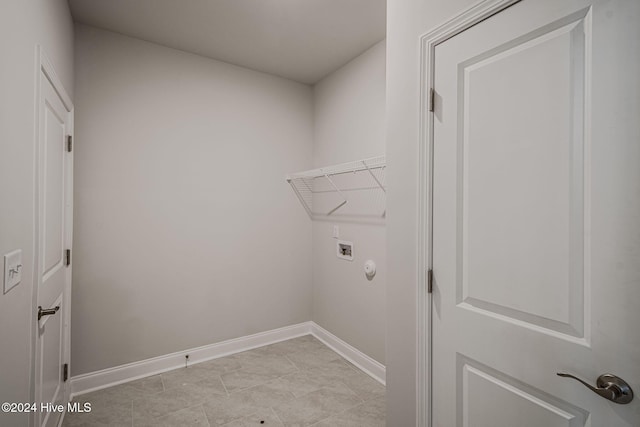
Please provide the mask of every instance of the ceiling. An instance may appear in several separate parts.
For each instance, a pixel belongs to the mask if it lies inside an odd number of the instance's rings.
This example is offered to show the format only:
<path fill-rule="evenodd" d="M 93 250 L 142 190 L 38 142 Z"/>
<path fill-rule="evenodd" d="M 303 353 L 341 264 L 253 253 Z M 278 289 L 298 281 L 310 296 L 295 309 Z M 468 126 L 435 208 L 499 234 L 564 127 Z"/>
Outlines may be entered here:
<path fill-rule="evenodd" d="M 75 21 L 189 52 L 309 84 L 315 83 L 385 37 L 386 31 L 386 0 L 68 0 Z"/>

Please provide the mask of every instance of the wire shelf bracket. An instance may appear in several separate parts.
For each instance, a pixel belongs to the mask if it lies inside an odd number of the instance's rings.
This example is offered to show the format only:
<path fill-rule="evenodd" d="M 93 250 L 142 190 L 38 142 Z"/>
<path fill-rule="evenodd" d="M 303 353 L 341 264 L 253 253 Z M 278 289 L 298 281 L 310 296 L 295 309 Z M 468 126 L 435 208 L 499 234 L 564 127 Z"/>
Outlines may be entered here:
<path fill-rule="evenodd" d="M 309 215 L 313 219 L 338 215 L 348 216 L 362 216 L 384 218 L 386 214 L 385 202 L 386 190 L 384 183 L 386 163 L 384 155 L 371 158 L 344 163 L 311 170 L 289 174 L 286 179 Z M 376 213 L 382 210 L 382 215 Z"/>

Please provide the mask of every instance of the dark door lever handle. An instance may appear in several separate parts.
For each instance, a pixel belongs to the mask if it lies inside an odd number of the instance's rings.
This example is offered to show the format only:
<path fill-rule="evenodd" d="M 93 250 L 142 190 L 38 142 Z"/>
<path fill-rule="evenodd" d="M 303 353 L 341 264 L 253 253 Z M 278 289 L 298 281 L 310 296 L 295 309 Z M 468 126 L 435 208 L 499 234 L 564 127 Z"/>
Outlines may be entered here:
<path fill-rule="evenodd" d="M 53 315 L 57 313 L 57 312 L 60 308 L 60 306 L 57 306 L 53 308 L 49 309 L 43 309 L 40 305 L 38 308 L 38 313 L 37 317 L 39 321 L 43 316 Z"/>
<path fill-rule="evenodd" d="M 573 375 L 565 373 L 557 373 L 558 376 L 571 378 L 581 383 L 595 393 L 606 399 L 619 404 L 627 404 L 633 400 L 633 392 L 630 386 L 623 379 L 611 374 L 604 374 L 599 376 L 596 383 L 596 388 L 577 377 Z"/>

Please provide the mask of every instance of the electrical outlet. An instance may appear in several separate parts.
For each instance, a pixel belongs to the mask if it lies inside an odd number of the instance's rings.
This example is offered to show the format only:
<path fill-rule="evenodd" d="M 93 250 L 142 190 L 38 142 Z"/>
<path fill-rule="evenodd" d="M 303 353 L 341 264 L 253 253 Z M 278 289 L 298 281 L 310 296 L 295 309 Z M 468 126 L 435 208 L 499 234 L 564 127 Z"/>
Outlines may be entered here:
<path fill-rule="evenodd" d="M 335 225 L 333 227 L 333 238 L 339 238 L 339 226 Z"/>

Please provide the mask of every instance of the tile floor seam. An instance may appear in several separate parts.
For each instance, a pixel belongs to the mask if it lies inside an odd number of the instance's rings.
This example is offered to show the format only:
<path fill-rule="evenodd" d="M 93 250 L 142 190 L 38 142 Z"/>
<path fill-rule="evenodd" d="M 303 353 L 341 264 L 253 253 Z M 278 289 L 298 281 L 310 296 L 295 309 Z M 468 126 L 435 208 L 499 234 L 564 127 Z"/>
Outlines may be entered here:
<path fill-rule="evenodd" d="M 222 375 L 219 375 L 221 383 L 222 383 L 223 387 L 225 390 L 227 394 L 227 396 L 230 396 L 231 393 L 228 390 L 225 383 L 223 377 L 222 379 Z"/>
<path fill-rule="evenodd" d="M 298 396 L 294 395 L 294 399 L 291 400 L 297 400 L 302 398 L 312 393 L 318 392 L 318 391 L 322 390 L 326 390 L 331 391 L 331 385 L 324 385 L 314 390 L 308 391 Z M 357 393 L 340 381 L 336 382 L 342 385 L 350 391 L 357 397 L 362 399 Z M 356 405 L 357 406 L 367 401 L 363 399 L 364 400 Z M 350 409 L 352 408 L 347 408 Z"/>
<path fill-rule="evenodd" d="M 302 371 L 302 369 L 295 364 L 286 354 L 282 356 L 287 359 L 291 364 L 292 362 L 292 364 L 298 371 Z"/>
<path fill-rule="evenodd" d="M 179 412 L 189 410 L 187 409 L 192 409 L 202 405 L 202 403 L 198 403 L 198 404 L 186 407 L 160 415 L 152 417 L 151 418 L 152 420 L 156 420 L 168 417 Z M 135 420 L 132 415 L 132 423 L 136 422 L 135 421 Z M 206 415 L 205 413 L 205 417 L 206 419 Z"/>
<path fill-rule="evenodd" d="M 359 395 L 356 391 L 349 387 L 345 382 L 341 381 L 336 381 L 340 384 L 344 386 L 349 390 L 355 394 L 358 398 L 362 399 L 362 402 L 360 403 L 364 403 L 365 399 Z"/>
<path fill-rule="evenodd" d="M 319 420 L 308 426 L 308 427 L 312 427 L 318 425 L 318 424 L 327 420 L 344 412 L 344 411 L 334 414 L 331 414 L 328 416 Z"/>
<path fill-rule="evenodd" d="M 204 419 L 207 425 L 207 427 L 212 427 L 206 414 L 206 410 L 205 412 L 203 404 L 200 404 L 202 413 L 204 415 Z"/>
<path fill-rule="evenodd" d="M 345 409 L 341 411 L 334 414 L 329 415 L 328 417 L 318 421 L 308 427 L 312 427 L 315 426 L 320 423 L 334 417 L 338 417 L 340 415 L 364 405 L 366 403 L 374 399 L 370 399 L 362 402 L 354 406 Z"/>
<path fill-rule="evenodd" d="M 258 413 L 258 411 L 254 412 L 251 412 L 243 416 L 230 421 L 221 425 L 220 426 L 220 427 L 224 427 L 234 423 L 236 422 L 252 416 Z M 207 419 L 208 421 L 208 416 Z"/>
<path fill-rule="evenodd" d="M 326 417 L 321 419 L 309 426 L 310 427 L 319 423 L 327 419 L 357 407 L 365 403 L 365 400 L 355 405 L 347 408 L 337 413 L 333 413 Z M 310 394 L 323 390 L 331 391 L 331 386 L 324 386 L 314 390 L 310 391 L 298 396 L 288 402 L 291 402 L 302 399 L 304 397 Z M 355 392 L 347 387 L 348 390 L 353 392 L 356 397 L 360 398 Z M 284 426 L 284 420 L 283 422 L 272 407 L 271 408 L 276 415 L 282 421 Z M 337 382 L 343 385 L 343 383 Z"/>
<path fill-rule="evenodd" d="M 355 372 L 362 373 L 360 372 L 365 372 L 360 369 L 353 363 L 347 359 L 345 358 L 348 367 Z"/>
<path fill-rule="evenodd" d="M 209 417 L 206 410 L 204 410 L 204 404 L 203 407 L 203 411 L 205 415 L 205 419 L 206 419 L 208 424 L 211 426 L 211 420 L 209 420 Z"/>
<path fill-rule="evenodd" d="M 227 396 L 228 398 L 230 395 L 230 394 L 222 378 L 222 375 L 218 375 L 218 377 L 220 381 L 221 382 Z"/>
<path fill-rule="evenodd" d="M 271 407 L 269 408 L 276 418 L 282 425 L 283 426 L 284 426 L 284 422 L 278 415 L 273 408 L 274 407 Z"/>
<path fill-rule="evenodd" d="M 239 393 L 248 391 L 255 388 L 262 386 L 280 378 L 282 377 L 277 377 L 273 379 L 260 384 L 256 384 L 248 387 L 246 388 L 240 389 L 236 392 L 234 393 Z"/>

